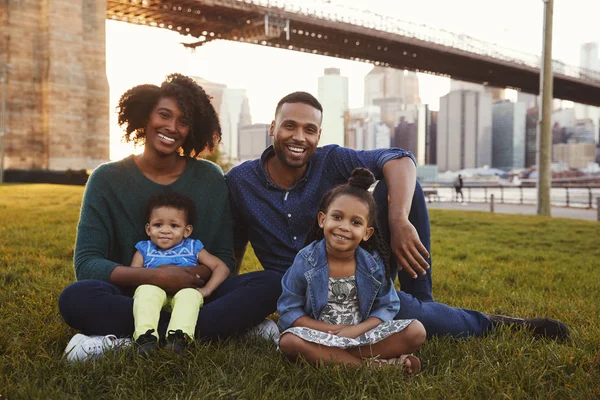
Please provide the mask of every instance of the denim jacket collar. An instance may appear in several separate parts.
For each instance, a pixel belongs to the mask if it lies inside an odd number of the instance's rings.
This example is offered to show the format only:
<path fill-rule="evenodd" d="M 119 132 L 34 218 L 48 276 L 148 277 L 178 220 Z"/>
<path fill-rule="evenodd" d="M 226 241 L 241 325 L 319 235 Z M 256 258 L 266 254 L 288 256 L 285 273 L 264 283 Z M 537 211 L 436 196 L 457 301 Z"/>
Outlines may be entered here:
<path fill-rule="evenodd" d="M 361 247 L 358 247 L 356 251 L 356 268 L 361 270 L 364 274 L 375 274 L 380 268 L 378 264 L 380 260 L 380 256 L 375 252 L 371 254 Z M 318 268 L 327 266 L 327 255 L 325 238 L 320 241 L 315 243 L 311 250 L 312 251 L 304 252 L 302 254 L 313 268 Z"/>

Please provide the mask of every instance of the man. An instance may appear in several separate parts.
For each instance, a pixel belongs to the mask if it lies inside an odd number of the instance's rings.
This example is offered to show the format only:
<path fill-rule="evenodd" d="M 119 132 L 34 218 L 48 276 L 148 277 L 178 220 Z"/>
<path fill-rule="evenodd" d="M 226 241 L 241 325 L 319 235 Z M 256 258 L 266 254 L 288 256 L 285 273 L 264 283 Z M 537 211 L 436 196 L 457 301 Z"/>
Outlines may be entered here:
<path fill-rule="evenodd" d="M 384 232 L 389 229 L 390 244 L 399 264 L 401 310 L 397 318 L 417 318 L 425 327 L 429 335 L 450 335 L 458 338 L 483 335 L 500 324 L 507 323 L 516 326 L 524 325 L 536 334 L 559 338 L 568 337 L 568 328 L 558 321 L 545 319 L 526 320 L 499 316 L 488 316 L 476 311 L 455 308 L 433 301 L 431 289 L 429 222 L 424 196 L 420 186 L 416 180 L 416 167 L 411 154 L 401 149 L 385 149 L 369 151 L 357 151 L 333 145 L 317 148 L 321 133 L 322 105 L 311 95 L 304 92 L 294 92 L 281 99 L 276 108 L 275 118 L 270 127 L 273 145 L 266 149 L 260 159 L 246 162 L 232 169 L 227 176 L 234 223 L 234 248 L 238 271 L 248 242 L 252 244 L 255 254 L 265 270 L 279 271 L 282 275 L 292 263 L 297 252 L 304 247 L 305 238 L 315 217 L 323 194 L 338 184 L 345 183 L 355 167 L 367 167 L 380 181 L 373 193 L 380 208 L 380 227 Z M 268 304 L 269 310 L 275 310 L 276 304 Z"/>
<path fill-rule="evenodd" d="M 454 182 L 454 186 L 456 194 L 456 200 L 458 203 L 458 195 L 460 195 L 462 204 L 464 201 L 464 196 L 462 191 L 463 185 L 463 181 L 460 173 L 458 175 Z"/>

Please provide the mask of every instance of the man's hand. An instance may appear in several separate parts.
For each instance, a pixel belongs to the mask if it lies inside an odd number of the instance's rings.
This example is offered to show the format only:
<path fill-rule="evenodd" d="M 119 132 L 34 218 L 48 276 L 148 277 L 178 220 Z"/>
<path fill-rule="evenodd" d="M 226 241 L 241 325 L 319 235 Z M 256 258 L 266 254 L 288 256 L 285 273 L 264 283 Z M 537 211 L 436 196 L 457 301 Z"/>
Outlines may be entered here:
<path fill-rule="evenodd" d="M 390 223 L 391 245 L 392 251 L 398 261 L 398 269 L 401 270 L 403 269 L 415 279 L 420 275 L 426 275 L 426 270 L 430 268 L 427 261 L 430 257 L 429 253 L 420 240 L 417 232 L 413 225 L 406 219 Z"/>

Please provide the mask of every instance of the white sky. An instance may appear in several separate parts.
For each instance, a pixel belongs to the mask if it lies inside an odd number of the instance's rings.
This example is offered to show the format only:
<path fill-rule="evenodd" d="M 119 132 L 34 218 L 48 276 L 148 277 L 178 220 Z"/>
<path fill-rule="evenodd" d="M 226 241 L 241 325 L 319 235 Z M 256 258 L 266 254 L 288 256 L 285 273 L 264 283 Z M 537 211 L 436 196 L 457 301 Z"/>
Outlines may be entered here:
<path fill-rule="evenodd" d="M 243 88 L 247 90 L 253 122 L 270 123 L 277 100 L 294 90 L 304 90 L 316 95 L 318 78 L 326 67 L 339 67 L 342 75 L 349 77 L 349 104 L 351 108 L 363 106 L 364 77 L 372 67 L 368 64 L 254 45 L 222 41 L 211 42 L 193 51 L 183 47 L 180 43 L 196 41 L 191 37 L 185 37 L 169 30 L 135 25 L 121 22 L 106 21 L 107 44 L 107 73 L 110 89 L 111 127 L 111 159 L 119 159 L 131 153 L 131 148 L 119 142 L 122 132 L 116 124 L 115 108 L 122 93 L 133 86 L 145 83 L 159 84 L 168 73 L 177 72 L 225 84 L 231 88 Z M 331 0 L 331 2 L 359 9 L 367 8 L 372 12 L 457 33 L 463 33 L 486 42 L 495 43 L 507 48 L 535 55 L 540 55 L 542 46 L 543 0 Z M 575 66 L 579 64 L 580 44 L 591 41 L 600 42 L 600 25 L 597 21 L 600 11 L 600 0 L 554 0 L 553 58 Z M 420 74 L 419 79 L 421 100 L 437 110 L 440 98 L 449 91 L 449 79 Z"/>

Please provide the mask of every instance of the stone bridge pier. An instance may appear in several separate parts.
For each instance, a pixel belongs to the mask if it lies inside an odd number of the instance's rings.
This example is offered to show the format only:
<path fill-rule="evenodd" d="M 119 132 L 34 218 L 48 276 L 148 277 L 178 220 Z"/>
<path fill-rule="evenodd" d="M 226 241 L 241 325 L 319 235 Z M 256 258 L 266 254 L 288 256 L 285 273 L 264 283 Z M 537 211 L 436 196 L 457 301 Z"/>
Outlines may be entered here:
<path fill-rule="evenodd" d="M 106 75 L 105 40 L 106 0 L 0 0 L 0 68 L 10 63 L 11 71 L 6 78 L 6 102 L 5 169 L 81 170 L 93 168 L 109 159 L 109 89 Z"/>

